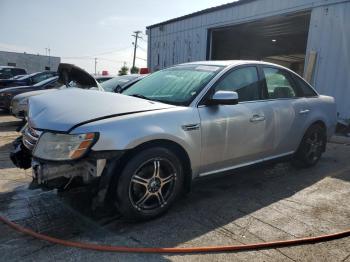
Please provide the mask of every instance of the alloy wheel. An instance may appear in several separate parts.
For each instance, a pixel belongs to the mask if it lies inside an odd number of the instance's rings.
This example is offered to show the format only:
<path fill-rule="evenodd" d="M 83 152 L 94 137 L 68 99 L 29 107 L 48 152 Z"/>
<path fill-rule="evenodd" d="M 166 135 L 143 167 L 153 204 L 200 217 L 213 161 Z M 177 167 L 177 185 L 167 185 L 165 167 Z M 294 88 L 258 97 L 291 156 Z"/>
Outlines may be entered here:
<path fill-rule="evenodd" d="M 307 146 L 306 149 L 306 157 L 307 157 L 309 161 L 313 162 L 317 161 L 320 157 L 321 156 L 324 145 L 324 141 L 321 134 L 320 133 L 316 131 L 311 134 L 310 135 L 305 141 Z"/>
<path fill-rule="evenodd" d="M 152 211 L 164 207 L 167 203 L 168 200 L 172 195 L 174 191 L 176 180 L 176 170 L 172 163 L 168 160 L 163 158 L 154 158 L 142 163 L 133 175 L 132 175 L 129 187 L 129 197 L 132 204 L 138 211 Z"/>

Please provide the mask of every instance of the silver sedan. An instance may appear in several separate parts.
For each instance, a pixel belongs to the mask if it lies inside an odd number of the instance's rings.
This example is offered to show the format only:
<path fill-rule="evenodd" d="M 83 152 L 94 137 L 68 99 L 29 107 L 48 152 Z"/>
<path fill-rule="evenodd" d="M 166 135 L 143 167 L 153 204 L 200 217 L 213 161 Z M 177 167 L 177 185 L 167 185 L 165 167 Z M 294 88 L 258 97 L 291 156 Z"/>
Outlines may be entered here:
<path fill-rule="evenodd" d="M 49 93 L 30 99 L 29 124 L 23 135 L 24 148 L 20 143 L 11 157 L 18 163 L 27 163 L 25 167 L 33 167 L 36 184 L 68 189 L 74 180 L 86 184 L 96 181 L 96 197 L 100 200 L 110 197 L 125 217 L 138 220 L 149 219 L 164 213 L 179 196 L 190 189 L 192 181 L 198 178 L 270 161 L 290 160 L 299 167 L 310 167 L 316 164 L 325 150 L 327 141 L 334 133 L 336 122 L 336 107 L 334 98 L 319 94 L 299 76 L 290 70 L 275 64 L 253 61 L 208 61 L 183 64 L 154 73 L 122 90 L 120 94 L 93 91 L 87 92 L 76 89 L 64 90 L 53 95 Z M 24 159 L 23 155 L 31 155 L 30 159 Z"/>

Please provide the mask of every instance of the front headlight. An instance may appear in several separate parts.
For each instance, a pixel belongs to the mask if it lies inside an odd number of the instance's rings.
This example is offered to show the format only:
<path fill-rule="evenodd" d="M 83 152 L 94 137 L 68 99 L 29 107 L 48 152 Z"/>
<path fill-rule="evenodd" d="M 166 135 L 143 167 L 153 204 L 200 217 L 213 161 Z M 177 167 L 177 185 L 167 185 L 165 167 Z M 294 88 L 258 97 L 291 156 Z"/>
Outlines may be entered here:
<path fill-rule="evenodd" d="M 98 134 L 97 133 L 75 134 L 62 134 L 46 132 L 41 135 L 37 144 L 34 150 L 33 155 L 36 157 L 47 160 L 72 160 L 77 159 L 83 156 L 92 146 L 96 142 Z"/>
<path fill-rule="evenodd" d="M 25 106 L 28 105 L 28 100 L 29 99 L 25 98 L 21 100 L 19 100 L 21 101 L 17 104 Z"/>

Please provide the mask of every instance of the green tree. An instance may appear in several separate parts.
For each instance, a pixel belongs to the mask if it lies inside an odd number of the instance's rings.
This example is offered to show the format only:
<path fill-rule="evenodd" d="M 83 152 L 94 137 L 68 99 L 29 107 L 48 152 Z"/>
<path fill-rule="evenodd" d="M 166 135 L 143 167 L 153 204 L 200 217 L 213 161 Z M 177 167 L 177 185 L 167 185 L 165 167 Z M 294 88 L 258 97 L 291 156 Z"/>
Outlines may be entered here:
<path fill-rule="evenodd" d="M 124 63 L 124 64 L 118 72 L 119 77 L 120 76 L 128 74 L 129 69 L 126 65 L 126 63 Z"/>
<path fill-rule="evenodd" d="M 133 74 L 138 74 L 139 72 L 139 68 L 135 66 L 136 67 L 132 67 L 130 70 L 130 73 Z"/>

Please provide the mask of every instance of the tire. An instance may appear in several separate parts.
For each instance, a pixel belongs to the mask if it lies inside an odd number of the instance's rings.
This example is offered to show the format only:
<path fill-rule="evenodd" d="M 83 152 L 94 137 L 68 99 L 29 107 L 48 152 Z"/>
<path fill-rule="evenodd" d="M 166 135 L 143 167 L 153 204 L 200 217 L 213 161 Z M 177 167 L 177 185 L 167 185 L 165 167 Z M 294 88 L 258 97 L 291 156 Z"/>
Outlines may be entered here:
<path fill-rule="evenodd" d="M 151 219 L 161 215 L 166 212 L 175 201 L 181 194 L 183 190 L 184 178 L 183 166 L 179 158 L 169 149 L 161 147 L 154 147 L 138 152 L 124 167 L 117 182 L 116 195 L 117 206 L 122 215 L 129 220 L 134 221 L 142 221 Z"/>
<path fill-rule="evenodd" d="M 326 144 L 327 143 L 326 132 L 322 126 L 315 124 L 310 127 L 306 132 L 298 149 L 294 156 L 294 159 L 292 160 L 292 164 L 297 167 L 302 168 L 308 168 L 313 166 L 317 164 L 325 150 Z"/>

